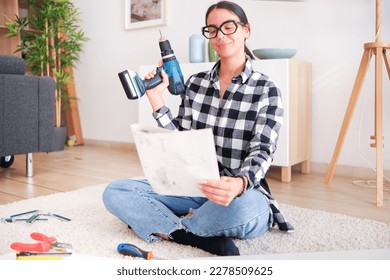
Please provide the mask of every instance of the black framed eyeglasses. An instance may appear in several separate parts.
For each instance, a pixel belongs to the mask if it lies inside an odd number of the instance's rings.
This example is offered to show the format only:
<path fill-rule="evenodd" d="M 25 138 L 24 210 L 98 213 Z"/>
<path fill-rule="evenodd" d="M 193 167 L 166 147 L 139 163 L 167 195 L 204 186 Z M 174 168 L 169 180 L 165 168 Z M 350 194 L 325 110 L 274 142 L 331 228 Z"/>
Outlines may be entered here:
<path fill-rule="evenodd" d="M 207 38 L 207 39 L 211 39 L 217 37 L 218 33 L 218 31 L 220 31 L 225 35 L 229 35 L 233 34 L 237 31 L 238 27 L 238 25 L 245 26 L 245 24 L 241 22 L 238 22 L 234 20 L 228 20 L 224 22 L 218 27 L 214 25 L 208 25 L 201 28 L 203 36 Z"/>

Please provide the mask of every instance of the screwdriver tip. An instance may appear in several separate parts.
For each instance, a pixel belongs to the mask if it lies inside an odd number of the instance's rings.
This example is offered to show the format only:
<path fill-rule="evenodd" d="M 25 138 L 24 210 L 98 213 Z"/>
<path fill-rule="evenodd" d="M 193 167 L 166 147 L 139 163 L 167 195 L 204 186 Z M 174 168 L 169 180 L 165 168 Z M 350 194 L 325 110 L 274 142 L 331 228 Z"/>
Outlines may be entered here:
<path fill-rule="evenodd" d="M 165 41 L 165 38 L 162 34 L 161 29 L 159 29 L 160 37 L 159 41 L 161 41 L 159 42 Z"/>

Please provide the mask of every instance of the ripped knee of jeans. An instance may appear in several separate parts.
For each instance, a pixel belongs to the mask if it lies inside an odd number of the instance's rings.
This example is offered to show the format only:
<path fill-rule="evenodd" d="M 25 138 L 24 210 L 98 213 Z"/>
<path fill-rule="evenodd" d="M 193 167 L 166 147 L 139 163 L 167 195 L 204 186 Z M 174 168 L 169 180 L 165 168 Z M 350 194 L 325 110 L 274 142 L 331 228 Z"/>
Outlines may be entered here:
<path fill-rule="evenodd" d="M 184 229 L 186 231 L 188 231 L 187 227 L 185 226 L 181 223 L 182 219 L 181 219 L 179 223 L 177 223 L 175 227 L 168 231 L 170 232 L 166 233 L 154 233 L 148 236 L 149 237 L 145 240 L 148 242 L 159 241 L 166 241 L 173 238 L 172 237 L 171 234 L 176 231 Z"/>

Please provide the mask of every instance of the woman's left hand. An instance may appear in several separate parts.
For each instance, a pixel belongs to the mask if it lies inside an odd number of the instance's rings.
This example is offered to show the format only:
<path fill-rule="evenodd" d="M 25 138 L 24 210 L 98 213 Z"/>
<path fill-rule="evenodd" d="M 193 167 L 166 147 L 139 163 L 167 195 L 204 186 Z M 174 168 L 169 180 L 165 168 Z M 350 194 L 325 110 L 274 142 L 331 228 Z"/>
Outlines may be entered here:
<path fill-rule="evenodd" d="M 199 186 L 202 192 L 209 200 L 213 202 L 224 206 L 228 206 L 234 198 L 242 192 L 243 182 L 241 178 L 224 176 L 217 180 L 205 179 Z"/>

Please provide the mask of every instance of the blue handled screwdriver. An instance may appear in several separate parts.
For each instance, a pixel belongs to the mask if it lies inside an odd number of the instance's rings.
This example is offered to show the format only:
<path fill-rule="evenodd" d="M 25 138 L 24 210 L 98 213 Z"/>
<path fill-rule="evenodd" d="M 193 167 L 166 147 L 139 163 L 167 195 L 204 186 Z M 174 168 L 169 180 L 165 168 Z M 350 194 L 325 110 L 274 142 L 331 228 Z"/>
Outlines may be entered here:
<path fill-rule="evenodd" d="M 120 254 L 128 256 L 143 258 L 147 260 L 154 259 L 153 254 L 153 252 L 149 251 L 145 251 L 136 246 L 132 244 L 126 243 L 122 243 L 118 245 L 117 250 Z"/>

